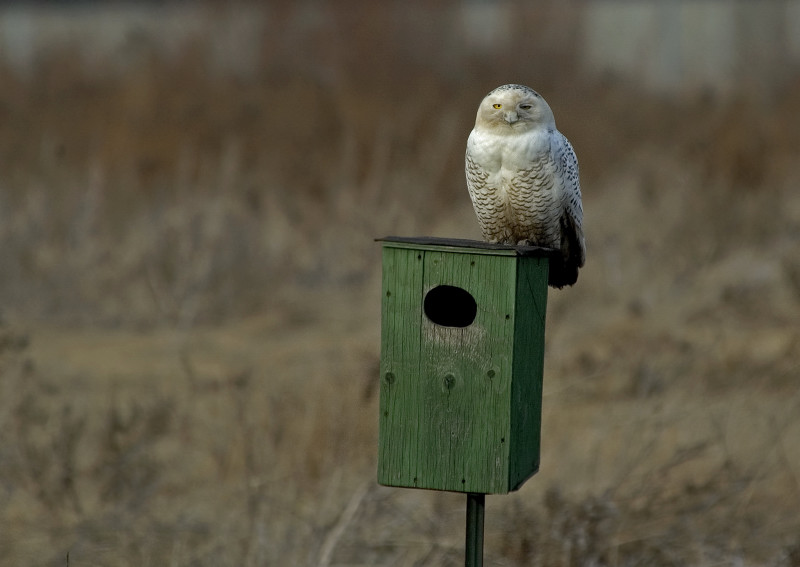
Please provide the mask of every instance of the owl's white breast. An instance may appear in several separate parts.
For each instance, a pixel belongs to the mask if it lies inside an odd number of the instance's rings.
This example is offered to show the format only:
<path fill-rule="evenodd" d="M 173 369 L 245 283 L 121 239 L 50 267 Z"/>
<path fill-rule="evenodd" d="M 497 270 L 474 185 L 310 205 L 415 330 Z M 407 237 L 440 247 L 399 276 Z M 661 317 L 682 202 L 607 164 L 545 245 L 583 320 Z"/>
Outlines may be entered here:
<path fill-rule="evenodd" d="M 557 167 L 553 154 L 553 145 L 555 138 L 551 132 L 544 128 L 535 128 L 519 134 L 475 128 L 468 138 L 467 160 L 468 166 L 467 177 L 469 190 L 486 238 L 490 240 L 515 243 L 527 240 L 541 246 L 558 247 L 560 239 L 560 228 L 559 219 L 562 209 L 563 185 L 556 180 Z"/>
<path fill-rule="evenodd" d="M 498 184 L 504 179 L 509 179 L 522 169 L 529 169 L 533 163 L 537 162 L 545 152 L 549 151 L 551 141 L 549 132 L 542 129 L 529 130 L 523 133 L 501 134 L 473 129 L 468 139 L 467 146 L 468 153 L 475 163 L 479 164 L 488 175 L 487 181 L 491 184 Z"/>

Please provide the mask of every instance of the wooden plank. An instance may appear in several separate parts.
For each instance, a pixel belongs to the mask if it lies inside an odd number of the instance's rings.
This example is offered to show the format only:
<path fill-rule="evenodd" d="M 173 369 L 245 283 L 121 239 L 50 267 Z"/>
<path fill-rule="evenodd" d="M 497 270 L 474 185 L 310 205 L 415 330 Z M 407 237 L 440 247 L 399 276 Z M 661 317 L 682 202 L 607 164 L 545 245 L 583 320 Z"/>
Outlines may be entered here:
<path fill-rule="evenodd" d="M 456 246 L 426 242 L 385 241 L 383 246 L 387 247 L 402 248 L 417 250 L 436 251 L 451 253 L 480 254 L 493 255 L 516 256 L 518 255 L 517 251 L 509 248 L 500 248 L 496 249 L 465 246 Z"/>
<path fill-rule="evenodd" d="M 510 439 L 510 477 L 511 489 L 516 490 L 532 475 L 538 471 L 540 455 L 542 396 L 545 322 L 547 299 L 548 263 L 546 259 L 532 258 L 520 258 L 518 266 L 516 285 L 516 308 L 517 318 L 514 335 L 514 353 L 513 370 L 514 378 L 511 395 L 512 427 Z"/>
<path fill-rule="evenodd" d="M 462 239 L 431 237 L 409 237 L 387 236 L 376 240 L 382 242 L 387 246 L 420 249 L 436 249 L 456 253 L 480 253 L 496 255 L 501 255 L 545 257 L 553 257 L 559 254 L 558 250 L 533 246 L 522 246 L 490 243 L 485 241 Z"/>
<path fill-rule="evenodd" d="M 461 328 L 436 325 L 425 317 L 422 321 L 422 349 L 421 376 L 424 387 L 424 412 L 420 432 L 427 440 L 424 446 L 427 454 L 419 456 L 426 462 L 423 483 L 425 487 L 456 491 L 494 493 L 508 491 L 508 472 L 507 443 L 510 432 L 508 404 L 511 373 L 511 354 L 513 323 L 513 286 L 504 285 L 503 281 L 514 281 L 514 258 L 476 254 L 455 255 L 429 250 L 424 253 L 423 287 L 426 292 L 440 285 L 451 285 L 464 289 L 474 296 L 478 306 L 476 318 L 470 326 Z"/>
<path fill-rule="evenodd" d="M 404 250 L 384 247 L 383 252 L 381 371 L 380 377 L 379 458 L 378 481 L 382 484 L 406 486 L 416 477 L 420 462 L 416 454 L 416 446 L 420 438 L 419 426 L 421 422 L 419 413 L 423 409 L 418 402 L 418 383 L 421 330 L 421 320 L 422 254 L 411 250 Z"/>

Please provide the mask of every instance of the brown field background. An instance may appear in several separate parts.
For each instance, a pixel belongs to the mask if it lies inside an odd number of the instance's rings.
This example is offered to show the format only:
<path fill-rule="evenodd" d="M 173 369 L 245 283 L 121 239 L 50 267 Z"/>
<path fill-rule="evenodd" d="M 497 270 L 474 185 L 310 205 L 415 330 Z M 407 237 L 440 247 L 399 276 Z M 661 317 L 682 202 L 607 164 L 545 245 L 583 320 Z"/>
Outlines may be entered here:
<path fill-rule="evenodd" d="M 28 71 L 0 65 L 0 565 L 339 566 L 435 566 L 463 564 L 464 496 L 376 486 L 380 247 L 372 239 L 389 234 L 479 237 L 462 173 L 464 145 L 480 98 L 500 83 L 523 82 L 546 96 L 581 162 L 588 260 L 576 287 L 549 294 L 541 471 L 515 494 L 487 498 L 485 564 L 501 566 L 800 565 L 800 74 L 765 96 L 659 98 L 615 77 L 586 79 L 571 41 L 577 15 L 553 2 L 519 17 L 542 34 L 515 28 L 502 52 L 471 50 L 455 32 L 445 36 L 449 3 L 410 4 L 406 11 L 347 1 L 303 20 L 291 4 L 275 4 L 258 47 L 258 63 L 237 74 L 214 69 L 204 42 L 187 43 L 168 57 L 144 39 L 133 38 L 123 66 L 86 69 L 75 48 L 45 51 Z M 207 11 L 209 22 L 239 8 L 221 6 Z"/>

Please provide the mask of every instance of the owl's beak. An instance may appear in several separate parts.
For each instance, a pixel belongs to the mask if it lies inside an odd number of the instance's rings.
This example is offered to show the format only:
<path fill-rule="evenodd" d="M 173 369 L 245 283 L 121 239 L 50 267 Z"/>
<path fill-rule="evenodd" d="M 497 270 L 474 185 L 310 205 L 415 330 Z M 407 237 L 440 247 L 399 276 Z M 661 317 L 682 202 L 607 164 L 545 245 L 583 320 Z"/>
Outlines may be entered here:
<path fill-rule="evenodd" d="M 518 121 L 519 118 L 517 112 L 513 111 L 509 111 L 511 112 L 506 112 L 504 115 L 504 119 L 507 123 L 511 125 Z"/>

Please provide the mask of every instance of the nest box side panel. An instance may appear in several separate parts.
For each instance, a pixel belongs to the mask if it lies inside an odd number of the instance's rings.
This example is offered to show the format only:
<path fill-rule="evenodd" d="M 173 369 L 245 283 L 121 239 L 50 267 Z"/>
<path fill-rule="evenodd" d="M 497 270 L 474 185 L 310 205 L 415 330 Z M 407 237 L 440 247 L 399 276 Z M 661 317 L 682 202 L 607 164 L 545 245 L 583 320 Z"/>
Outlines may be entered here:
<path fill-rule="evenodd" d="M 548 260 L 544 258 L 523 257 L 519 259 L 517 278 L 515 339 L 514 350 L 514 378 L 511 400 L 513 414 L 510 453 L 510 482 L 515 491 L 539 469 L 540 451 L 545 321 L 548 289 Z"/>
<path fill-rule="evenodd" d="M 422 407 L 419 403 L 419 370 L 422 306 L 422 253 L 417 250 L 383 247 L 383 256 L 381 358 L 380 375 L 378 483 L 391 486 L 413 486 L 413 479 L 418 476 L 418 469 L 422 464 L 417 457 L 417 445 L 419 441 L 422 419 Z"/>
<path fill-rule="evenodd" d="M 438 324 L 428 316 L 427 306 L 422 321 L 420 383 L 420 403 L 423 409 L 419 426 L 421 452 L 418 456 L 423 462 L 415 484 L 420 487 L 463 492 L 488 493 L 505 493 L 509 491 L 508 448 L 510 441 L 510 407 L 514 318 L 515 256 L 455 253 L 431 250 L 424 253 L 423 290 L 427 297 L 442 285 L 463 289 L 474 298 L 477 308 L 471 323 L 468 318 L 460 323 L 464 326 Z"/>

